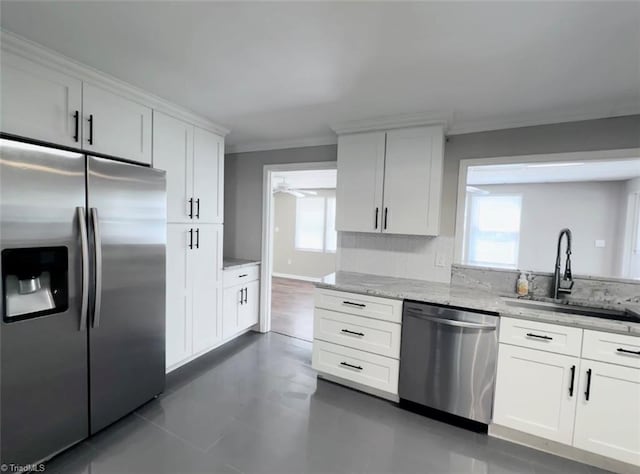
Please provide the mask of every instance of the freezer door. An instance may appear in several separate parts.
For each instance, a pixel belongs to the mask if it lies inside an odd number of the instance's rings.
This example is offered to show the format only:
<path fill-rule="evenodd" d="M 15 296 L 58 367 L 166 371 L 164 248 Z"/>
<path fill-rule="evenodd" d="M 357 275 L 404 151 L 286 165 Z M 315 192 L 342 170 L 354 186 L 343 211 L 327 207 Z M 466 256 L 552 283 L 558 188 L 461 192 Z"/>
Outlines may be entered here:
<path fill-rule="evenodd" d="M 90 429 L 93 434 L 129 413 L 164 390 L 165 376 L 165 271 L 166 213 L 165 172 L 95 157 L 88 157 L 88 202 L 90 226 L 90 241 L 93 248 L 95 291 L 90 305 Z"/>
<path fill-rule="evenodd" d="M 42 460 L 88 436 L 88 396 L 87 331 L 82 322 L 81 311 L 83 296 L 88 296 L 88 288 L 83 294 L 83 250 L 87 256 L 86 239 L 81 238 L 87 228 L 82 226 L 85 202 L 85 155 L 0 139 L 0 254 L 2 258 L 0 285 L 0 372 L 1 464 L 25 465 Z"/>

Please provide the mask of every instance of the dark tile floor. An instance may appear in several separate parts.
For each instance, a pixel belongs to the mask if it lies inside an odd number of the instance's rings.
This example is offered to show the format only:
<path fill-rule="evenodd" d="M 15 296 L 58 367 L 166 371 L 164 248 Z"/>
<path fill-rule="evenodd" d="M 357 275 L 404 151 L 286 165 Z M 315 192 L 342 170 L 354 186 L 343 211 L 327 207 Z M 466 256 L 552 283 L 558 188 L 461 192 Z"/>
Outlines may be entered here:
<path fill-rule="evenodd" d="M 577 473 L 594 474 L 600 470 L 441 423 L 403 410 L 391 403 L 320 380 L 310 366 L 311 344 L 274 333 L 266 335 L 248 334 L 169 376 L 166 392 L 131 415 L 50 462 L 46 472 L 72 474 L 155 473 L 466 473 L 486 474 L 527 473 Z"/>

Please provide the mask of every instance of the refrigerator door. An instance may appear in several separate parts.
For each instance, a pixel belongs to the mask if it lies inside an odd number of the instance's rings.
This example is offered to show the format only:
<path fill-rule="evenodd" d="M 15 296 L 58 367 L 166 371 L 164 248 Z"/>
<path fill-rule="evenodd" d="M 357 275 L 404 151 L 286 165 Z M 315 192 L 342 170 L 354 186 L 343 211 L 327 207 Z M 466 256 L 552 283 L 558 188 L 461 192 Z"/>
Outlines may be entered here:
<path fill-rule="evenodd" d="M 21 465 L 39 462 L 88 436 L 88 400 L 87 331 L 82 309 L 88 295 L 88 256 L 86 228 L 83 224 L 85 205 L 85 158 L 82 154 L 56 150 L 0 138 L 0 254 L 2 258 L 0 285 L 0 373 L 1 463 Z"/>
<path fill-rule="evenodd" d="M 94 264 L 94 294 L 89 306 L 90 362 L 90 429 L 92 434 L 121 418 L 163 391 L 165 379 L 165 271 L 166 213 L 165 172 L 91 156 L 87 158 L 88 208 L 90 233 L 89 240 L 93 248 Z"/>

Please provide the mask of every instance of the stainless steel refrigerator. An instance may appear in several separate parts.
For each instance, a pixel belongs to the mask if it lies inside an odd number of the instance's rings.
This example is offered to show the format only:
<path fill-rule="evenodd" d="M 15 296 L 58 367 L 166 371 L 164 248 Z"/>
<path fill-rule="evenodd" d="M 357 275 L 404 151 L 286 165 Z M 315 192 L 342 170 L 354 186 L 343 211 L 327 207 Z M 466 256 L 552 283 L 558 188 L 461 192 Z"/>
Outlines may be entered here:
<path fill-rule="evenodd" d="M 163 391 L 165 378 L 165 279 L 166 201 L 164 172 L 138 165 L 5 139 L 0 139 L 0 252 L 1 256 L 0 347 L 0 462 L 22 465 L 44 460 L 111 424 Z"/>

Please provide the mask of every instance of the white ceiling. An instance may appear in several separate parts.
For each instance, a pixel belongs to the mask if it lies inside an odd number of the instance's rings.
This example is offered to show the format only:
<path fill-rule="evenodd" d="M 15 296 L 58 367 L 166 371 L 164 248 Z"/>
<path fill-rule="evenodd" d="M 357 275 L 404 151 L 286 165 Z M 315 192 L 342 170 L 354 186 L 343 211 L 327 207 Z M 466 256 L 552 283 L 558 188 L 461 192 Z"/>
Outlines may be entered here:
<path fill-rule="evenodd" d="M 274 188 L 284 180 L 289 187 L 295 189 L 329 189 L 336 188 L 337 172 L 336 168 L 327 170 L 315 170 L 293 171 L 272 173 L 272 183 Z"/>
<path fill-rule="evenodd" d="M 530 183 L 596 181 L 614 181 L 627 180 L 640 177 L 640 158 L 628 160 L 611 161 L 587 161 L 531 163 L 473 166 L 468 168 L 467 179 L 467 185 L 515 184 Z"/>
<path fill-rule="evenodd" d="M 454 132 L 638 113 L 640 108 L 640 2 L 279 2 L 61 2 L 1 1 L 2 27 L 202 114 L 232 129 L 227 141 L 231 149 L 245 150 L 335 141 L 329 124 L 353 120 L 418 113 L 447 121 Z"/>

